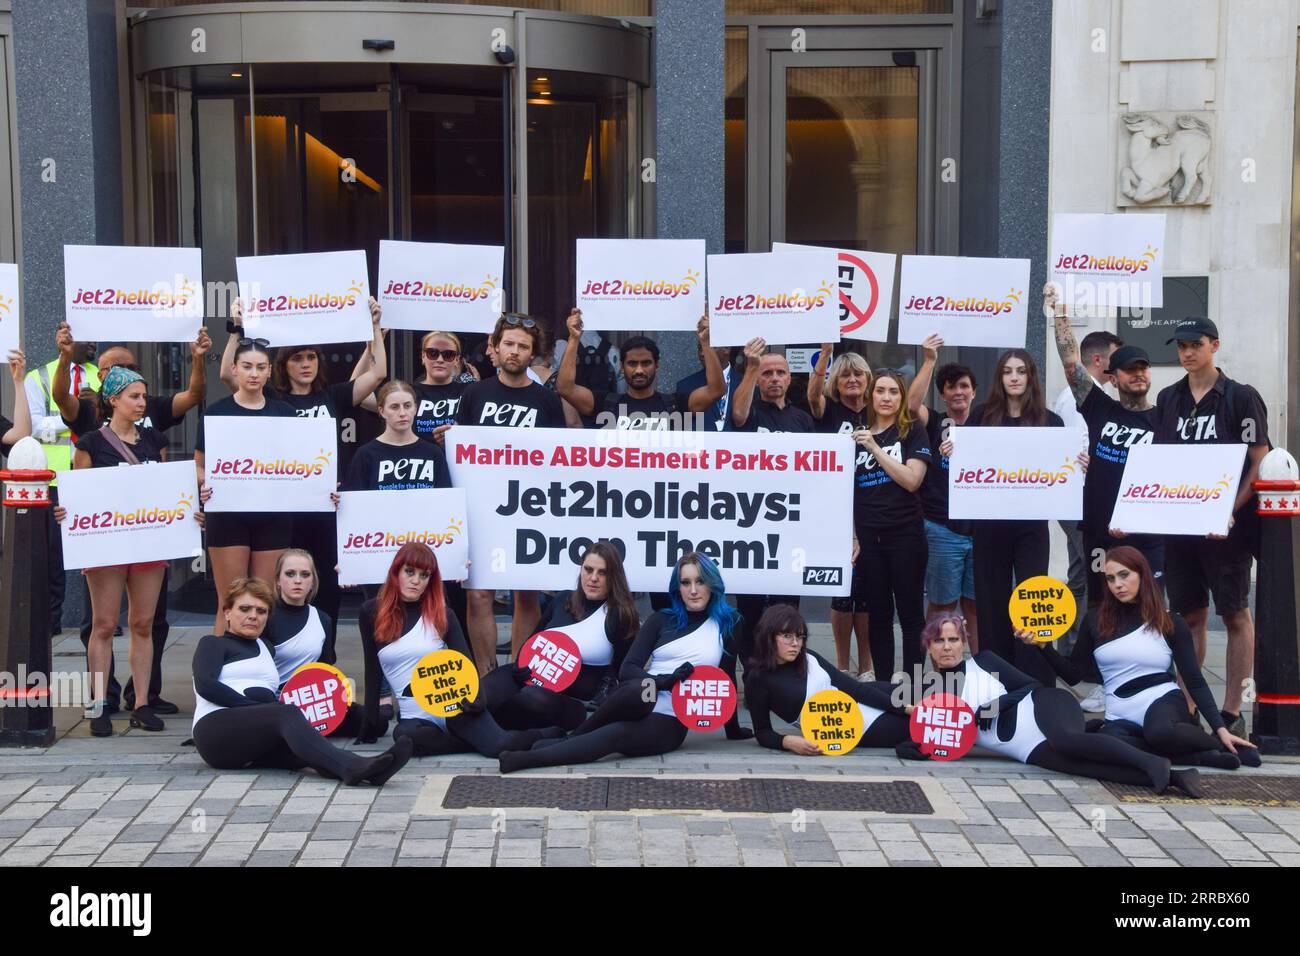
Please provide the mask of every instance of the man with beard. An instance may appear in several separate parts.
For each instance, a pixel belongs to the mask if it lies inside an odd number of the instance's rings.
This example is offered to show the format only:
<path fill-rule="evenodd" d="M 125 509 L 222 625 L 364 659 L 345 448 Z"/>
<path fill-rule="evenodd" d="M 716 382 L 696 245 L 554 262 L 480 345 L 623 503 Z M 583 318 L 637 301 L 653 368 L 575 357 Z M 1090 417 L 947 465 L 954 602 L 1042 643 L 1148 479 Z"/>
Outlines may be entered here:
<path fill-rule="evenodd" d="M 685 394 L 668 395 L 655 390 L 659 361 L 659 347 L 654 341 L 644 336 L 633 336 L 620 347 L 620 367 L 628 387 L 625 395 L 613 391 L 599 392 L 577 383 L 579 344 L 584 331 L 581 311 L 573 308 L 566 322 L 569 339 L 558 370 L 557 391 L 586 419 L 594 414 L 596 427 L 643 430 L 688 430 L 688 413 L 703 413 L 724 395 L 726 387 L 715 350 L 710 347 L 707 315 L 700 319 L 697 330 L 706 379 L 704 384 Z"/>

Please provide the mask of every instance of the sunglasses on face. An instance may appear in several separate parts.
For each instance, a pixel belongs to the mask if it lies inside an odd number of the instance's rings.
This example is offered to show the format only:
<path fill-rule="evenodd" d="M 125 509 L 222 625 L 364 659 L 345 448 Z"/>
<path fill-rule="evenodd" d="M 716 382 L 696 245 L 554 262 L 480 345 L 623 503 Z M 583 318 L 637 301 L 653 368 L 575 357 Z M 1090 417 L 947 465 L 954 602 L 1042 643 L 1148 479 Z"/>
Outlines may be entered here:
<path fill-rule="evenodd" d="M 446 362 L 451 362 L 459 358 L 460 353 L 453 349 L 445 349 L 441 350 L 432 348 L 426 348 L 423 353 L 430 361 L 434 361 L 440 358 Z"/>
<path fill-rule="evenodd" d="M 506 313 L 504 316 L 506 323 L 511 326 L 522 326 L 523 328 L 530 329 L 536 327 L 536 321 L 526 315 L 518 313 Z"/>

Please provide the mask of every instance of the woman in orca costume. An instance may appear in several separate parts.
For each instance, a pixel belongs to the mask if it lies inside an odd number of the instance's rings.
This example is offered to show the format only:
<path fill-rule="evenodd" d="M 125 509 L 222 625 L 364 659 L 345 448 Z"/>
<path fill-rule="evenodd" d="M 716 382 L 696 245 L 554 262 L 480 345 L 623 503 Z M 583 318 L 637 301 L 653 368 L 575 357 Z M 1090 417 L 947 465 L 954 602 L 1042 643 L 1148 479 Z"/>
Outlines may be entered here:
<path fill-rule="evenodd" d="M 365 782 L 380 786 L 400 769 L 412 755 L 412 742 L 402 739 L 381 755 L 367 757 L 335 747 L 315 730 L 297 707 L 279 702 L 280 681 L 272 649 L 262 634 L 275 599 L 268 585 L 256 578 L 237 578 L 225 592 L 220 614 L 225 626 L 224 634 L 204 636 L 198 643 L 193 660 L 195 704 L 193 739 L 200 756 L 214 769 L 275 768 L 298 770 L 305 766 L 352 786 Z"/>
<path fill-rule="evenodd" d="M 745 681 L 746 702 L 758 743 L 764 747 L 787 750 L 799 755 L 816 755 L 822 752 L 813 742 L 798 734 L 781 735 L 771 729 L 772 712 L 788 723 L 797 724 L 806 701 L 816 693 L 833 688 L 845 692 L 856 700 L 863 717 L 863 732 L 858 747 L 893 747 L 909 738 L 909 723 L 906 706 L 893 702 L 894 686 L 883 682 L 863 682 L 835 668 L 821 656 L 807 648 L 807 625 L 800 612 L 790 605 L 774 605 L 765 611 L 756 628 L 753 658 L 747 663 Z"/>
<path fill-rule="evenodd" d="M 1087 615 L 1070 658 L 1065 658 L 1049 645 L 1036 644 L 1028 631 L 1016 631 L 1016 637 L 1038 648 L 1056 673 L 1071 686 L 1083 680 L 1100 680 L 1105 694 L 1105 720 L 1100 731 L 1177 762 L 1231 770 L 1242 766 L 1260 767 L 1260 754 L 1253 744 L 1228 732 L 1197 660 L 1192 634 L 1181 616 L 1166 610 L 1162 594 L 1144 554 L 1134 547 L 1122 546 L 1108 550 L 1103 568 L 1107 589 L 1101 604 Z M 1205 733 L 1188 709 L 1186 697 L 1171 675 L 1172 665 L 1215 734 Z"/>
<path fill-rule="evenodd" d="M 1191 797 L 1201 797 L 1197 770 L 1171 770 L 1169 759 L 1142 751 L 1106 735 L 1085 732 L 1083 714 L 1073 694 L 1061 688 L 1043 686 L 988 650 L 966 658 L 968 639 L 963 619 L 953 612 L 932 616 L 921 637 L 935 670 L 944 677 L 945 692 L 956 694 L 976 712 L 979 729 L 976 742 L 981 748 L 1012 759 L 1062 773 L 1152 788 L 1157 794 L 1175 786 Z M 926 759 L 916 744 L 910 740 L 895 747 L 899 756 L 909 759 Z"/>
<path fill-rule="evenodd" d="M 474 752 L 493 757 L 507 749 L 526 749 L 549 732 L 544 730 L 505 731 L 490 714 L 481 685 L 477 700 L 461 703 L 461 715 L 444 718 L 423 710 L 411 690 L 411 674 L 420 660 L 433 651 L 448 649 L 462 653 L 472 664 L 473 657 L 457 619 L 446 606 L 436 556 L 426 544 L 413 542 L 401 546 L 376 597 L 362 604 L 359 620 L 365 663 L 365 701 L 359 743 L 372 743 L 387 730 L 387 722 L 379 712 L 380 676 L 394 689 L 397 722 L 392 734 L 395 740 L 411 739 L 416 756 Z M 530 675 L 526 669 L 510 669 L 521 684 Z M 556 727 L 548 733 L 562 735 Z"/>
<path fill-rule="evenodd" d="M 585 722 L 564 739 L 539 741 L 529 750 L 510 750 L 500 755 L 500 770 L 504 773 L 526 768 L 590 762 L 615 753 L 627 756 L 649 756 L 667 753 L 681 746 L 689 730 L 675 717 L 671 697 L 676 683 L 690 676 L 696 666 L 719 666 L 735 684 L 736 648 L 740 642 L 743 621 L 725 600 L 725 585 L 716 564 L 709 557 L 693 552 L 679 559 L 670 579 L 671 607 L 652 614 L 641 628 L 620 669 L 620 684 Z M 738 709 L 725 725 L 728 740 L 750 739 L 754 732 L 739 725 Z"/>

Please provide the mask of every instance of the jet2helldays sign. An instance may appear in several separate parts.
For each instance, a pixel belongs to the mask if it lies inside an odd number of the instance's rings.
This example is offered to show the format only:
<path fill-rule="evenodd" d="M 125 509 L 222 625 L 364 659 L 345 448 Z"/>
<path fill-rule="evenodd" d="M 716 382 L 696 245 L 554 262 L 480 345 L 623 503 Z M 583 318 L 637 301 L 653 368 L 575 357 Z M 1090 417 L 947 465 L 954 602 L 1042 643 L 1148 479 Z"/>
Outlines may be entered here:
<path fill-rule="evenodd" d="M 694 331 L 705 310 L 704 272 L 706 265 L 705 240 L 635 239 L 577 239 L 575 306 L 582 311 L 584 328 L 605 331 Z"/>
<path fill-rule="evenodd" d="M 380 240 L 378 301 L 383 309 L 384 328 L 424 331 L 490 332 L 503 309 L 504 247 L 498 246 Z"/>
<path fill-rule="evenodd" d="M 204 309 L 201 249 L 191 248 L 64 245 L 65 294 L 64 313 L 76 341 L 194 342 L 203 321 Z"/>
<path fill-rule="evenodd" d="M 1162 213 L 1137 212 L 1120 214 L 1055 214 L 1053 221 L 1049 266 L 1052 280 L 1061 286 L 1063 303 L 1075 311 L 1095 314 L 1112 309 L 1159 308 L 1163 306 L 1163 253 L 1166 218 Z"/>
<path fill-rule="evenodd" d="M 267 339 L 272 346 L 364 342 L 369 342 L 373 337 L 368 298 L 368 269 L 365 251 L 330 252 L 236 258 L 236 270 L 244 306 L 243 323 L 248 336 Z"/>
<path fill-rule="evenodd" d="M 739 346 L 758 336 L 771 344 L 791 344 L 839 341 L 838 294 L 836 290 L 836 252 L 831 249 L 815 248 L 795 251 L 708 256 L 710 340 L 713 346 Z"/>
<path fill-rule="evenodd" d="M 898 338 L 899 344 L 919 344 L 932 333 L 940 334 L 948 346 L 1023 347 L 1025 342 L 1030 260 L 936 256 L 903 256 L 900 283 Z"/>

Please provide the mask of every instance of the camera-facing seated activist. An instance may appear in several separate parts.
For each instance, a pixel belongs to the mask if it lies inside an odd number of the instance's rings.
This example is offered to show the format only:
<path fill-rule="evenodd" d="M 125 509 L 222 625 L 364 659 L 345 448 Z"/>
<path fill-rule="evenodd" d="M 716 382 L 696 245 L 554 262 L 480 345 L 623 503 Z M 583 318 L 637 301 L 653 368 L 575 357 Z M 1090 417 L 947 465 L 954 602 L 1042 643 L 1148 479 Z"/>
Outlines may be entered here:
<path fill-rule="evenodd" d="M 1229 732 L 1197 661 L 1192 634 L 1182 617 L 1165 609 L 1162 592 L 1141 550 L 1122 545 L 1108 550 L 1103 568 L 1107 589 L 1100 606 L 1088 613 L 1069 659 L 1062 656 L 1051 645 L 1037 644 L 1030 633 L 1019 629 L 1015 636 L 1024 643 L 1038 647 L 1058 676 L 1073 686 L 1083 680 L 1100 680 L 1105 696 L 1105 722 L 1101 731 L 1176 762 L 1233 770 L 1243 765 L 1260 766 L 1260 755 L 1254 744 Z M 1214 732 L 1208 735 L 1188 710 L 1186 695 L 1174 680 L 1172 667 Z"/>
<path fill-rule="evenodd" d="M 362 604 L 359 621 L 365 664 L 365 704 L 359 743 L 372 743 L 387 731 L 387 721 L 379 714 L 380 674 L 394 690 L 397 722 L 392 734 L 395 740 L 410 740 L 417 756 L 475 752 L 494 758 L 507 749 L 526 749 L 549 732 L 538 729 L 507 732 L 493 719 L 483 686 L 475 701 L 460 701 L 461 714 L 450 717 L 435 716 L 421 707 L 411 688 L 413 670 L 423 657 L 435 651 L 450 649 L 464 655 L 472 666 L 473 656 L 456 617 L 446 606 L 436 555 L 428 545 L 414 542 L 403 545 L 396 554 L 376 597 Z M 529 678 L 526 668 L 517 678 L 520 683 Z M 563 733 L 557 727 L 549 733 Z"/>
<path fill-rule="evenodd" d="M 220 613 L 224 626 L 223 634 L 203 636 L 196 647 L 193 663 L 195 708 L 192 736 L 199 754 L 213 769 L 274 768 L 295 770 L 310 767 L 325 777 L 339 779 L 349 786 L 367 782 L 379 787 L 404 766 L 412 753 L 411 741 L 401 740 L 385 752 L 370 758 L 338 748 L 317 732 L 298 707 L 279 701 L 280 680 L 273 649 L 263 634 L 275 600 L 269 585 L 253 577 L 233 580 L 223 596 Z"/>
<path fill-rule="evenodd" d="M 590 762 L 615 753 L 632 757 L 664 754 L 681 747 L 689 731 L 675 716 L 672 703 L 672 689 L 701 665 L 720 667 L 735 684 L 736 652 L 744 623 L 727 602 L 722 574 L 712 559 L 692 551 L 677 561 L 668 586 L 673 601 L 668 609 L 654 612 L 642 626 L 619 671 L 620 683 L 584 723 L 563 739 L 541 739 L 529 750 L 510 750 L 499 756 L 502 773 L 528 768 Z M 727 740 L 750 739 L 754 732 L 740 726 L 737 711 L 725 724 Z"/>
<path fill-rule="evenodd" d="M 774 605 L 762 614 L 753 641 L 753 657 L 746 663 L 745 682 L 746 703 L 758 743 L 764 747 L 787 750 L 799 755 L 816 755 L 822 753 L 815 743 L 798 734 L 779 734 L 772 729 L 771 713 L 788 723 L 797 724 L 806 701 L 817 693 L 832 688 L 842 691 L 856 700 L 863 717 L 863 729 L 858 747 L 893 747 L 909 738 L 909 724 L 906 707 L 892 701 L 893 685 L 883 682 L 865 682 L 838 670 L 817 653 L 807 648 L 807 624 L 801 613 L 790 605 Z"/>
<path fill-rule="evenodd" d="M 1085 732 L 1083 712 L 1073 694 L 1062 688 L 1042 686 L 991 651 L 981 651 L 967 659 L 968 637 L 962 617 L 952 613 L 942 613 L 929 619 L 921 640 L 934 668 L 976 714 L 979 729 L 976 745 L 995 754 L 1062 773 L 1150 788 L 1159 794 L 1174 786 L 1190 797 L 1202 796 L 1197 770 L 1172 770 L 1168 759 L 1144 752 L 1108 735 Z M 907 741 L 895 748 L 899 756 L 908 759 L 927 759 L 915 742 Z"/>

